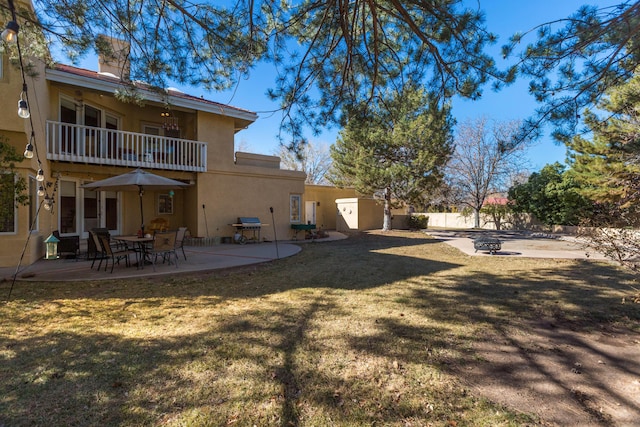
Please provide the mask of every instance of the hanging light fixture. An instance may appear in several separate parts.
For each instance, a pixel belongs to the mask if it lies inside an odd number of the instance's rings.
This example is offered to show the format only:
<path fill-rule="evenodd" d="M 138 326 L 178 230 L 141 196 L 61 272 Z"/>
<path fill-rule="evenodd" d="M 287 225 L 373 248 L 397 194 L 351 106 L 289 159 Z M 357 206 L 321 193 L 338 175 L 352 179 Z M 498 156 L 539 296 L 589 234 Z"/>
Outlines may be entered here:
<path fill-rule="evenodd" d="M 15 20 L 12 20 L 7 23 L 5 30 L 2 33 L 2 38 L 6 43 L 10 43 L 14 44 L 17 42 L 17 38 L 19 30 L 19 26 Z"/>
<path fill-rule="evenodd" d="M 163 126 L 162 124 L 163 129 L 168 130 L 177 131 L 180 129 L 178 123 L 178 119 L 167 109 L 168 110 L 160 113 L 162 114 L 160 114 L 163 119 Z"/>
<path fill-rule="evenodd" d="M 22 118 L 26 119 L 30 117 L 30 113 L 27 102 L 25 98 L 26 97 L 27 87 L 26 83 L 24 83 L 23 86 L 23 90 L 21 93 L 20 98 L 18 102 L 18 116 Z"/>
<path fill-rule="evenodd" d="M 34 154 L 34 147 L 32 143 L 35 139 L 35 133 L 32 131 L 30 139 L 27 144 L 24 153 L 24 157 L 28 159 L 29 159 L 33 158 Z"/>
<path fill-rule="evenodd" d="M 2 39 L 7 43 L 17 43 L 17 38 L 19 30 L 19 26 L 17 22 L 15 8 L 13 0 L 7 0 L 8 6 L 11 13 L 12 20 L 8 21 L 4 31 L 2 33 Z"/>
<path fill-rule="evenodd" d="M 33 158 L 34 154 L 33 150 L 33 146 L 30 141 L 26 146 L 24 153 L 24 157 L 28 159 L 29 159 Z"/>
<path fill-rule="evenodd" d="M 42 182 L 44 181 L 44 170 L 43 172 L 42 168 L 39 168 L 37 172 L 36 179 L 37 181 Z"/>
<path fill-rule="evenodd" d="M 45 190 L 43 185 L 41 185 L 38 187 L 37 194 L 40 198 L 41 197 L 45 196 Z"/>

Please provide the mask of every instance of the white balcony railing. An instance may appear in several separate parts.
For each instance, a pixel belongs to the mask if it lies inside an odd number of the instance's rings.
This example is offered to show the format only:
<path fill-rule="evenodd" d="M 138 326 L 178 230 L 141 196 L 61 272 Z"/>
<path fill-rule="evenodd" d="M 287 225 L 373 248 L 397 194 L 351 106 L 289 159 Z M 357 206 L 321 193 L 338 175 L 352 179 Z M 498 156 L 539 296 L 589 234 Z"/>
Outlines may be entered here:
<path fill-rule="evenodd" d="M 94 127 L 57 122 L 47 121 L 46 135 L 47 145 L 47 159 L 72 162 L 94 164 L 138 167 L 201 172 L 206 171 L 207 164 L 206 151 L 206 143 L 202 142 Z"/>

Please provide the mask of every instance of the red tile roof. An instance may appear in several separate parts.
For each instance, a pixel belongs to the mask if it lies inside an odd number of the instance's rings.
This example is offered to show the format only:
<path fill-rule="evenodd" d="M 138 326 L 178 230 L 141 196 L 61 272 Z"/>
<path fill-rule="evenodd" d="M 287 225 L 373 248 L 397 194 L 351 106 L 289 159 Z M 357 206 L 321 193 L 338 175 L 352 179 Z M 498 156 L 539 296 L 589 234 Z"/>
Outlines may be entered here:
<path fill-rule="evenodd" d="M 57 64 L 53 67 L 57 70 L 75 75 L 112 83 L 121 84 L 127 84 L 131 83 L 136 87 L 143 90 L 151 90 L 150 85 L 139 81 L 129 82 L 124 82 L 118 77 L 111 74 L 107 74 L 63 64 Z M 224 104 L 187 94 L 178 90 L 167 89 L 167 93 L 172 96 L 193 101 L 212 106 L 216 106 L 233 109 L 238 111 L 255 114 L 254 112 L 244 109 Z"/>
<path fill-rule="evenodd" d="M 491 205 L 507 205 L 508 203 L 508 198 L 504 197 L 487 197 L 484 202 L 482 206 Z"/>

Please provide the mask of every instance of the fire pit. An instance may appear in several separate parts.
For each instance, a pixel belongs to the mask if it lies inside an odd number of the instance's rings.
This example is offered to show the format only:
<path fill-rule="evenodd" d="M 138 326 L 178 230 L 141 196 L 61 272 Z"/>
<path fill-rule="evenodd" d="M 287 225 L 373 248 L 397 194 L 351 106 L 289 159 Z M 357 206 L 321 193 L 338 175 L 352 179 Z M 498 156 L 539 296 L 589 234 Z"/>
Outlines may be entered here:
<path fill-rule="evenodd" d="M 501 242 L 499 239 L 491 237 L 479 237 L 474 240 L 474 248 L 476 252 L 479 250 L 489 251 L 490 254 L 494 254 L 501 249 Z"/>

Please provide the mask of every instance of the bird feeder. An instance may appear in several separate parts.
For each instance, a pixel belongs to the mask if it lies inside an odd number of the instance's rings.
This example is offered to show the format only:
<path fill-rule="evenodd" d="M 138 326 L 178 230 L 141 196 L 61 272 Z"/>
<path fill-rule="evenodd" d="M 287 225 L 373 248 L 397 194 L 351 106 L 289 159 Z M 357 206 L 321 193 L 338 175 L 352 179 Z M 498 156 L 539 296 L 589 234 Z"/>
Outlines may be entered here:
<path fill-rule="evenodd" d="M 58 258 L 58 243 L 61 241 L 52 234 L 45 240 L 46 254 L 45 259 L 49 260 Z"/>

